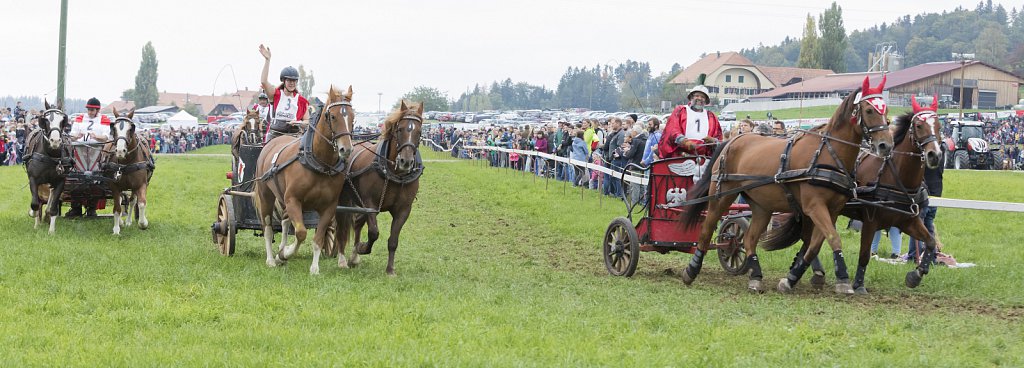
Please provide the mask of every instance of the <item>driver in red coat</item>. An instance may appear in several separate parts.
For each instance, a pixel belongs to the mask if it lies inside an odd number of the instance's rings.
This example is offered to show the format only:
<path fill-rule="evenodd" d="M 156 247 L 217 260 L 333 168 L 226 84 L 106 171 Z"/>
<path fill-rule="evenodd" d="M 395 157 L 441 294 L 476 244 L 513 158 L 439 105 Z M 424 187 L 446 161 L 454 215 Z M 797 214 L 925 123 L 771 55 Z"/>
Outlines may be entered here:
<path fill-rule="evenodd" d="M 714 152 L 714 144 L 720 142 L 723 138 L 722 128 L 716 115 L 704 108 L 710 100 L 707 88 L 700 84 L 691 90 L 687 97 L 689 104 L 676 106 L 669 118 L 658 146 L 659 158 L 679 157 L 689 154 L 709 156 Z"/>

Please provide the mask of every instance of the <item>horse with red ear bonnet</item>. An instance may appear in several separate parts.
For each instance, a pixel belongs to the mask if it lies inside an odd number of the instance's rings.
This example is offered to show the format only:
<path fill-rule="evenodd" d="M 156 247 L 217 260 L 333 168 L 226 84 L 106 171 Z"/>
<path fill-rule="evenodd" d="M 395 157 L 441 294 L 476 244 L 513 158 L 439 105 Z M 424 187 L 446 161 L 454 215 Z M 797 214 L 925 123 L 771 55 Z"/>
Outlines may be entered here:
<path fill-rule="evenodd" d="M 923 240 L 926 245 L 924 259 L 934 259 L 935 241 L 918 214 L 926 206 L 927 192 L 922 185 L 925 167 L 938 170 L 941 161 L 942 153 L 939 145 L 942 129 L 937 120 L 937 95 L 930 107 L 922 107 L 912 98 L 913 110 L 896 118 L 892 128 L 895 145 L 891 156 L 885 157 L 863 154 L 858 159 L 857 169 L 858 201 L 845 206 L 842 211 L 842 215 L 862 222 L 860 250 L 857 271 L 852 285 L 856 293 L 862 294 L 867 293 L 864 283 L 866 268 L 869 262 L 871 244 L 876 230 L 897 227 L 914 238 Z M 762 248 L 772 251 L 787 247 L 802 238 L 804 243 L 793 266 L 802 259 L 811 242 L 811 225 L 804 221 L 802 231 L 796 231 L 800 223 L 798 216 L 791 216 L 765 235 Z M 928 272 L 929 262 L 922 262 L 917 269 L 907 274 L 905 282 L 908 287 L 916 287 Z M 824 270 L 815 258 L 811 263 L 814 273 L 810 283 L 817 287 L 824 285 Z"/>
<path fill-rule="evenodd" d="M 838 264 L 836 293 L 853 293 L 843 260 L 841 239 L 834 226 L 836 217 L 852 195 L 855 184 L 851 173 L 862 142 L 867 143 L 876 154 L 887 157 L 893 146 L 886 115 L 886 106 L 883 95 L 885 76 L 877 87 L 872 88 L 866 76 L 862 87 L 846 97 L 827 124 L 793 137 L 781 138 L 756 135 L 741 135 L 722 144 L 715 151 L 699 180 L 691 190 L 681 220 L 686 228 L 701 223 L 698 248 L 683 274 L 684 283 L 691 284 L 698 274 L 719 219 L 741 193 L 746 197 L 753 215 L 743 242 L 747 256 L 747 266 L 751 270 L 748 288 L 763 293 L 761 270 L 755 248 L 774 212 L 799 212 L 814 223 L 812 245 L 808 253 L 807 263 L 815 258 L 822 242 L 827 239 Z M 802 267 L 793 277 L 798 280 L 807 267 Z"/>

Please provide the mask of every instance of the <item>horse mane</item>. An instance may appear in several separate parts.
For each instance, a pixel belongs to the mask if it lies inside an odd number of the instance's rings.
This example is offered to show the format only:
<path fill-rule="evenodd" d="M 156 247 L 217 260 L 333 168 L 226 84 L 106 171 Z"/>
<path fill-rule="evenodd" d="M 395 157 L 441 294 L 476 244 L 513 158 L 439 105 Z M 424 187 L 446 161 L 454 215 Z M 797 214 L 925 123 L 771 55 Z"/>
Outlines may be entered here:
<path fill-rule="evenodd" d="M 893 125 L 897 129 L 892 132 L 894 144 L 898 144 L 902 142 L 905 138 L 908 132 L 911 125 L 912 125 L 911 120 L 914 114 L 913 111 L 909 111 L 899 116 L 894 120 Z"/>
<path fill-rule="evenodd" d="M 839 124 L 846 121 L 846 118 L 850 116 L 856 103 L 855 101 L 857 96 L 861 91 L 859 87 L 849 93 L 842 102 L 831 118 L 828 123 L 828 132 L 832 132 Z"/>
<path fill-rule="evenodd" d="M 381 137 L 388 137 L 391 131 L 397 123 L 401 120 L 404 115 L 405 111 L 414 110 L 418 108 L 418 104 L 410 102 L 406 104 L 407 110 L 403 110 L 399 107 L 395 109 L 385 118 L 381 132 Z"/>

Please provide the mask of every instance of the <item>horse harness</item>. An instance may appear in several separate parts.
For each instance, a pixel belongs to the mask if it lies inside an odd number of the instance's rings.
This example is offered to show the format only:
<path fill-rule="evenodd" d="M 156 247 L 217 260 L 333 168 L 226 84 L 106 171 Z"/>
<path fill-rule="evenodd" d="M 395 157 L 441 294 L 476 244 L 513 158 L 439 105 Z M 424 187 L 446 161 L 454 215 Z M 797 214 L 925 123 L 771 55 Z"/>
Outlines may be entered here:
<path fill-rule="evenodd" d="M 273 178 L 273 188 L 275 192 L 280 192 L 281 187 L 277 173 L 293 163 L 298 162 L 311 171 L 328 176 L 335 176 L 346 171 L 347 161 L 339 159 L 333 166 L 324 163 L 317 158 L 313 151 L 313 143 L 316 138 L 324 139 L 337 151 L 336 138 L 352 134 L 348 132 L 335 132 L 330 123 L 332 116 L 328 113 L 326 117 L 328 119 L 327 124 L 331 129 L 331 138 L 326 136 L 318 130 L 320 115 L 328 112 L 334 106 L 351 107 L 351 103 L 347 101 L 341 101 L 332 103 L 317 110 L 310 118 L 315 122 L 304 132 L 301 137 L 281 147 L 271 158 L 271 166 L 264 175 L 259 178 L 260 181 L 266 181 Z M 277 161 L 283 151 L 296 143 L 300 144 L 298 153 L 280 165 Z M 281 195 L 277 195 L 280 201 Z"/>
<path fill-rule="evenodd" d="M 103 172 L 106 177 L 108 173 L 111 181 L 119 181 L 122 175 L 131 173 L 141 170 L 147 170 L 150 175 L 155 171 L 155 160 L 152 154 L 146 154 L 144 150 L 142 161 L 129 164 L 121 164 L 109 159 L 103 166 Z M 142 142 L 137 135 L 136 140 L 136 145 L 127 151 L 126 157 L 128 157 L 137 151 L 142 147 Z M 120 135 L 112 142 L 125 141 L 125 146 L 129 146 L 129 141 L 127 136 Z M 124 121 L 131 122 L 129 118 L 119 117 L 115 119 L 115 123 L 119 121 Z M 104 152 L 109 155 L 111 152 Z"/>
<path fill-rule="evenodd" d="M 798 136 L 794 135 L 787 138 L 787 144 L 781 156 L 779 168 L 774 176 L 766 176 L 739 174 L 728 174 L 724 172 L 728 156 L 726 151 L 721 153 L 720 172 L 710 180 L 718 182 L 737 181 L 754 181 L 745 185 L 722 192 L 720 186 L 716 186 L 716 193 L 700 198 L 685 201 L 683 205 L 697 204 L 773 183 L 781 185 L 792 212 L 802 218 L 803 212 L 792 191 L 786 184 L 805 181 L 812 185 L 826 187 L 840 193 L 856 198 L 856 164 L 851 170 L 847 170 L 838 156 L 831 142 L 835 141 L 843 144 L 860 147 L 859 143 L 851 142 L 809 130 L 799 130 L 800 133 L 821 136 L 821 142 L 816 150 L 808 168 L 786 170 L 789 162 L 791 150 Z M 862 138 L 870 145 L 872 133 L 888 129 L 887 125 L 872 127 L 867 126 L 860 111 L 860 101 L 882 97 L 879 93 L 866 96 L 859 96 L 856 100 L 850 119 L 852 123 L 858 124 L 862 131 Z M 823 149 L 827 151 L 837 166 L 817 163 Z M 728 142 L 723 150 L 727 151 L 730 147 Z"/>
<path fill-rule="evenodd" d="M 911 216 L 919 216 L 921 205 L 927 205 L 928 197 L 927 189 L 922 185 L 912 188 L 906 188 L 899 179 L 898 172 L 891 155 L 884 158 L 875 177 L 876 181 L 864 187 L 857 187 L 855 192 L 859 195 L 851 203 L 857 203 L 896 212 Z M 918 152 L 892 151 L 895 154 L 920 157 L 920 164 L 923 168 L 925 162 L 924 147 L 939 140 L 934 133 L 919 141 L 913 131 L 909 132 L 910 137 Z M 895 186 L 881 183 L 882 173 L 887 167 L 896 184 Z M 869 153 L 863 151 L 858 155 L 857 162 L 858 166 Z M 916 116 L 911 119 L 911 125 Z"/>
<path fill-rule="evenodd" d="M 409 142 L 399 145 L 396 151 L 396 155 L 406 148 L 413 148 L 415 160 L 412 170 L 400 175 L 389 167 L 393 164 L 387 157 L 391 141 L 397 138 L 398 127 L 396 126 L 389 136 L 378 143 L 376 152 L 372 152 L 375 156 L 371 164 L 358 170 L 349 172 L 348 177 L 349 184 L 361 205 L 365 206 L 353 181 L 368 171 L 373 170 L 385 180 L 378 208 L 382 208 L 389 182 L 403 185 L 417 181 L 422 174 L 424 167 L 421 155 L 416 144 Z M 421 117 L 414 115 L 405 115 L 398 121 L 409 120 L 422 122 Z M 354 153 L 350 159 L 350 163 L 354 164 L 355 160 L 364 152 L 370 151 L 365 149 Z M 353 165 L 349 165 L 350 170 Z"/>
<path fill-rule="evenodd" d="M 57 175 L 62 176 L 69 171 L 74 164 L 71 158 L 71 154 L 66 145 L 67 141 L 67 135 L 60 131 L 60 128 L 50 128 L 43 136 L 43 131 L 39 129 L 32 130 L 25 141 L 33 145 L 34 151 L 34 144 L 38 144 L 43 145 L 48 144 L 44 141 L 48 135 L 54 131 L 60 132 L 62 142 L 60 150 L 60 157 L 55 157 L 39 152 L 34 152 L 26 157 L 24 164 L 27 171 L 30 162 L 35 161 L 40 162 L 48 166 L 52 166 L 56 171 Z M 32 142 L 39 136 L 39 143 Z"/>

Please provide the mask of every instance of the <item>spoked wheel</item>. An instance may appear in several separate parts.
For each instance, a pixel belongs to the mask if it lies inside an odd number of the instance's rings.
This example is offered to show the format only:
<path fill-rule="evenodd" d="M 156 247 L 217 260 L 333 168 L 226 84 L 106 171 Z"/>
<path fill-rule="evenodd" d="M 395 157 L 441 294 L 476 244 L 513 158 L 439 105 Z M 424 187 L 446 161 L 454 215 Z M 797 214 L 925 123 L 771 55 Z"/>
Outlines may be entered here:
<path fill-rule="evenodd" d="M 747 219 L 742 217 L 726 219 L 719 227 L 716 242 L 720 246 L 717 251 L 719 260 L 721 265 L 727 274 L 735 276 L 745 274 L 749 268 L 746 263 L 747 255 L 744 248 L 743 239 L 749 224 Z"/>
<path fill-rule="evenodd" d="M 626 218 L 622 217 L 618 217 L 611 222 L 605 234 L 602 246 L 605 264 L 609 273 L 614 276 L 623 276 L 628 277 L 633 275 L 636 269 L 640 251 L 639 237 L 632 223 Z"/>
<path fill-rule="evenodd" d="M 219 201 L 216 220 L 211 227 L 211 231 L 214 245 L 217 245 L 222 255 L 226 256 L 230 256 L 234 254 L 236 242 L 236 228 L 235 217 L 232 200 L 230 195 L 225 194 L 221 196 Z"/>

